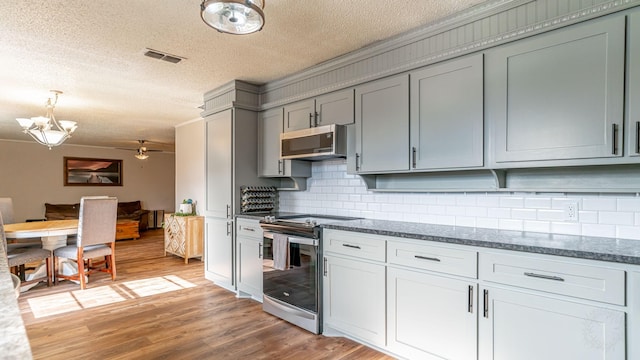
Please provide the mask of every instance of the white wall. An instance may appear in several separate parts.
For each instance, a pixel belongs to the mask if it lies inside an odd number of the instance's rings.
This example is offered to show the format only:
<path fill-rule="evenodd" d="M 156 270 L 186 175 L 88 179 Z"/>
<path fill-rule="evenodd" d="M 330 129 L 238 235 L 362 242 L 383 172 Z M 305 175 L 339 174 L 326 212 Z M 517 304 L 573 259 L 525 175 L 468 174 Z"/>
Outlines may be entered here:
<path fill-rule="evenodd" d="M 359 176 L 346 174 L 345 160 L 329 160 L 312 164 L 313 177 L 308 180 L 307 192 L 279 192 L 279 210 L 304 213 L 327 214 L 413 222 L 551 233 L 626 238 L 640 240 L 640 197 L 636 194 L 610 195 L 606 194 L 522 193 L 384 193 L 368 191 Z M 577 201 L 579 205 L 579 222 L 565 222 L 564 207 L 567 201 Z"/>
<path fill-rule="evenodd" d="M 176 126 L 176 180 L 175 201 L 176 207 L 184 199 L 190 198 L 196 202 L 196 210 L 198 214 L 202 214 L 204 209 L 205 199 L 205 127 L 203 119 L 199 119 Z"/>
<path fill-rule="evenodd" d="M 133 151 L 119 150 L 104 148 L 69 145 L 61 145 L 50 150 L 46 147 L 33 142 L 23 142 L 0 140 L 0 197 L 13 197 L 15 221 L 23 221 L 30 218 L 44 218 L 44 203 L 62 203 L 66 204 L 79 202 L 81 196 L 90 195 L 104 195 L 115 196 L 121 201 L 129 201 L 140 200 L 144 209 L 174 211 L 175 157 L 173 153 L 151 153 L 147 160 L 136 160 Z M 63 160 L 64 156 L 111 159 L 123 159 L 122 186 L 63 186 Z"/>

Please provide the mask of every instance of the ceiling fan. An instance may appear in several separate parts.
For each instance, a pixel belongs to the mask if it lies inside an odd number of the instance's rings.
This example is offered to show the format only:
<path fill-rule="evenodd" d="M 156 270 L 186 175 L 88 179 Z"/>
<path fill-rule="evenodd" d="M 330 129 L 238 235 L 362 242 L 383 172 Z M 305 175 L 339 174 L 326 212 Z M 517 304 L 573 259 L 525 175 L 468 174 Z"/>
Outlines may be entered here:
<path fill-rule="evenodd" d="M 118 149 L 128 150 L 132 150 L 136 151 L 136 154 L 134 155 L 137 159 L 144 160 L 148 158 L 149 157 L 148 152 L 162 152 L 162 150 L 160 150 L 148 149 L 145 145 L 145 143 L 149 141 L 145 140 L 137 140 L 139 144 L 138 148 L 132 149 L 134 148 L 120 148 Z"/>

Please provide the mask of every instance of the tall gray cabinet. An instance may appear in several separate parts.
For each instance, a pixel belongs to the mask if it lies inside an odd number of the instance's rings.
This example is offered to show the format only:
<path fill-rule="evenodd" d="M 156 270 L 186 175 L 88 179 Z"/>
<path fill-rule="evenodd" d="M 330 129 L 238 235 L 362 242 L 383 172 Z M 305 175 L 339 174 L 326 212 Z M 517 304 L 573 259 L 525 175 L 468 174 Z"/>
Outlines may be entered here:
<path fill-rule="evenodd" d="M 627 100 L 628 108 L 627 112 L 628 116 L 627 127 L 627 153 L 631 156 L 640 156 L 640 65 L 640 27 L 640 11 L 636 11 L 629 16 L 628 21 L 628 40 L 627 51 L 628 55 L 627 68 L 627 76 L 628 87 Z"/>
<path fill-rule="evenodd" d="M 220 286 L 235 291 L 234 217 L 241 211 L 241 185 L 252 186 L 271 185 L 268 179 L 258 178 L 257 170 L 258 116 L 257 107 L 258 101 L 257 88 L 250 84 L 234 81 L 215 91 L 205 94 L 205 109 L 203 113 L 206 135 L 206 201 L 204 209 L 205 223 L 205 277 Z"/>
<path fill-rule="evenodd" d="M 622 15 L 592 21 L 587 24 L 576 25 L 486 51 L 486 74 L 487 117 L 493 120 L 494 155 L 496 163 L 527 161 L 618 157 L 622 155 L 625 48 L 625 19 Z"/>

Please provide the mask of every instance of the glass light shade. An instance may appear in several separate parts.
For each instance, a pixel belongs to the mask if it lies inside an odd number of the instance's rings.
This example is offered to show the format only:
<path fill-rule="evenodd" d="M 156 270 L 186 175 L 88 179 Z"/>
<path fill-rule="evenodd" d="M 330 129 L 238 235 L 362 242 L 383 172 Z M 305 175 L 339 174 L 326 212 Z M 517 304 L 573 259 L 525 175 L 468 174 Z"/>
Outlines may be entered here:
<path fill-rule="evenodd" d="M 249 34 L 261 30 L 264 25 L 264 14 L 262 11 L 265 3 L 261 0 L 228 0 L 224 1 L 218 0 L 205 0 L 201 5 L 201 17 L 206 24 L 221 32 L 233 34 Z"/>
<path fill-rule="evenodd" d="M 58 120 L 58 122 L 62 128 L 66 131 L 71 134 L 72 133 L 76 130 L 77 126 L 77 124 L 75 121 L 65 120 Z"/>
<path fill-rule="evenodd" d="M 143 153 L 139 153 L 134 155 L 137 159 L 144 160 L 148 158 L 150 156 L 148 155 Z"/>
<path fill-rule="evenodd" d="M 26 118 L 16 118 L 17 121 L 24 130 L 25 128 L 25 130 L 29 128 L 34 124 L 33 120 Z"/>
<path fill-rule="evenodd" d="M 35 123 L 35 125 L 39 128 L 45 128 L 50 127 L 49 118 L 40 116 L 38 117 L 34 117 L 30 119 Z"/>
<path fill-rule="evenodd" d="M 58 145 L 66 139 L 67 135 L 63 132 L 55 130 L 46 130 L 42 131 L 36 130 L 28 130 L 35 138 L 43 143 L 50 144 L 54 146 Z"/>

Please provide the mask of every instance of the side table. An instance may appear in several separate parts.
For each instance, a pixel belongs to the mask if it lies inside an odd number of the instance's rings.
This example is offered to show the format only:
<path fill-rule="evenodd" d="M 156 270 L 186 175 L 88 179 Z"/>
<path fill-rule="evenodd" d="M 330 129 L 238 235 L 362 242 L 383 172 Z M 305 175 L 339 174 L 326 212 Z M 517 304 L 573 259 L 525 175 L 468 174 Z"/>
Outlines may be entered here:
<path fill-rule="evenodd" d="M 188 264 L 188 259 L 194 257 L 200 257 L 201 261 L 203 260 L 204 236 L 204 216 L 174 216 L 174 214 L 164 214 L 164 230 L 165 254 L 170 253 L 184 258 L 186 264 Z"/>

